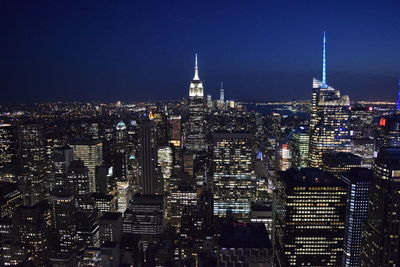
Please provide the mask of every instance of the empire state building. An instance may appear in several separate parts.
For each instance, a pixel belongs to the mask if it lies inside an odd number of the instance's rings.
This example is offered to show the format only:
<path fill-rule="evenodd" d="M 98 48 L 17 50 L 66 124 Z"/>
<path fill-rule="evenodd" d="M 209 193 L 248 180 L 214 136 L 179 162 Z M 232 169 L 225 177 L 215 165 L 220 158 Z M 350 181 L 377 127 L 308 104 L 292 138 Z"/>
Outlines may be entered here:
<path fill-rule="evenodd" d="M 188 121 L 186 126 L 187 140 L 186 145 L 185 145 L 187 149 L 194 152 L 198 152 L 206 150 L 206 138 L 205 119 L 206 107 L 204 97 L 204 93 L 202 81 L 200 80 L 198 70 L 197 53 L 195 59 L 195 70 L 194 77 L 190 84 L 189 91 Z"/>
<path fill-rule="evenodd" d="M 203 86 L 202 82 L 199 78 L 198 72 L 198 68 L 197 53 L 195 56 L 195 73 L 193 79 L 190 84 L 189 93 L 189 97 L 192 98 L 203 98 L 204 96 Z"/>

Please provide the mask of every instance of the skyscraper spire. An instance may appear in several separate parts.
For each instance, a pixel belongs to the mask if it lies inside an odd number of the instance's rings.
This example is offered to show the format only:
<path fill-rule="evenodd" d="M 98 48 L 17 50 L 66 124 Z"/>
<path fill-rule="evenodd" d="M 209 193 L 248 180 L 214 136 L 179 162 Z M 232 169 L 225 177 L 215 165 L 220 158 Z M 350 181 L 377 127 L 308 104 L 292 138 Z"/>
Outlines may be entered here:
<path fill-rule="evenodd" d="M 322 79 L 322 87 L 325 88 L 327 87 L 326 80 L 326 32 L 324 29 L 323 34 L 323 62 Z"/>
<path fill-rule="evenodd" d="M 198 70 L 198 65 L 197 52 L 195 55 L 195 71 L 194 76 L 190 84 L 189 93 L 189 97 L 194 98 L 203 98 L 204 94 L 204 91 L 202 82 L 199 77 Z"/>
<path fill-rule="evenodd" d="M 199 78 L 198 71 L 198 67 L 197 52 L 195 55 L 195 72 L 193 80 L 200 80 Z"/>
<path fill-rule="evenodd" d="M 224 95 L 223 82 L 221 82 L 220 95 L 220 101 L 224 101 Z"/>

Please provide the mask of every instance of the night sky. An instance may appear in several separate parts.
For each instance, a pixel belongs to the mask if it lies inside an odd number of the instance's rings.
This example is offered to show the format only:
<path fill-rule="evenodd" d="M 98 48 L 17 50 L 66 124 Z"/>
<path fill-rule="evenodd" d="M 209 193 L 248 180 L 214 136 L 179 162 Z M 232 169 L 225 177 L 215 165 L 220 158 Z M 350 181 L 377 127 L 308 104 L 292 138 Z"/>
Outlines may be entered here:
<path fill-rule="evenodd" d="M 204 81 L 205 93 L 217 98 L 220 81 L 224 82 L 226 99 L 267 101 L 276 100 L 309 99 L 311 94 L 312 77 L 321 78 L 322 30 L 327 29 L 327 80 L 330 85 L 349 95 L 351 100 L 396 100 L 400 74 L 400 0 L 370 1 L 304 1 L 300 0 L 252 1 L 103 1 L 84 0 L 80 1 L 36 1 L 0 0 L 0 75 L 1 103 L 29 103 L 37 101 L 113 101 L 172 100 L 187 97 L 189 83 L 193 76 L 194 52 L 198 52 L 200 77 Z"/>

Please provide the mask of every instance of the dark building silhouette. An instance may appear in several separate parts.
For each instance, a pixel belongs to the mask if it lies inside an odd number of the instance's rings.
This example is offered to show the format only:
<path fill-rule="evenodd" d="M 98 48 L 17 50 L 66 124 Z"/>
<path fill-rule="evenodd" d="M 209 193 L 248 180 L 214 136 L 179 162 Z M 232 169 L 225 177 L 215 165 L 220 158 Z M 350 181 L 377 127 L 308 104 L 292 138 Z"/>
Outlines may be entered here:
<path fill-rule="evenodd" d="M 157 161 L 156 155 L 157 150 L 156 141 L 153 122 L 147 118 L 141 122 L 140 129 L 140 139 L 141 137 L 140 146 L 140 151 L 139 158 L 140 156 L 141 174 L 139 184 L 141 188 L 141 192 L 144 194 L 154 194 L 159 191 L 157 183 L 156 171 Z"/>
<path fill-rule="evenodd" d="M 362 231 L 367 217 L 369 192 L 371 184 L 372 176 L 371 170 L 364 168 L 353 168 L 342 174 L 341 178 L 347 185 L 346 221 L 345 226 L 344 245 L 342 266 L 346 267 L 349 266 L 361 266 L 361 259 L 360 257 L 362 248 L 361 245 L 361 241 Z"/>
<path fill-rule="evenodd" d="M 400 264 L 400 241 L 399 243 L 400 230 L 400 148 L 381 148 L 373 166 L 373 176 L 369 203 L 368 218 L 363 232 L 362 245 L 361 266 L 396 266 Z"/>

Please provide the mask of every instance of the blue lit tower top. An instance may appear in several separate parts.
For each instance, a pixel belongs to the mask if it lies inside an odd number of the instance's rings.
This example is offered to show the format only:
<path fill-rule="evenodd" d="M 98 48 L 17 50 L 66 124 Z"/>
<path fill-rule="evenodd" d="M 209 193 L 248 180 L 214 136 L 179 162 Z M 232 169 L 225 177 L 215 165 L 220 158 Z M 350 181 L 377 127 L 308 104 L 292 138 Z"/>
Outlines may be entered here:
<path fill-rule="evenodd" d="M 327 88 L 326 79 L 326 31 L 324 31 L 323 34 L 323 62 L 322 79 L 322 88 Z"/>
<path fill-rule="evenodd" d="M 398 98 L 396 106 L 396 109 L 397 113 L 400 113 L 400 79 L 399 81 L 399 85 Z"/>
<path fill-rule="evenodd" d="M 195 72 L 193 80 L 197 80 L 195 81 L 201 80 L 199 79 L 198 70 L 198 66 L 197 53 L 195 53 Z"/>

